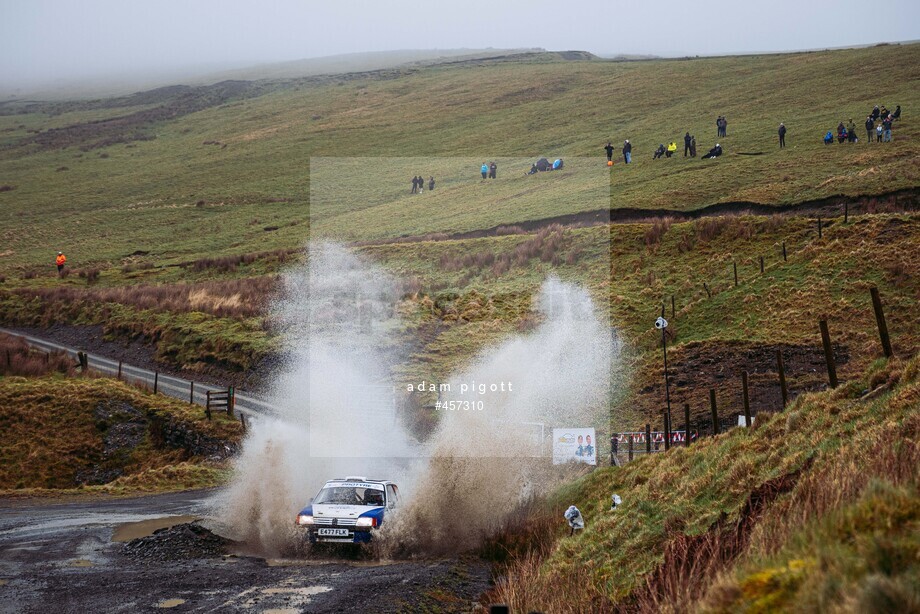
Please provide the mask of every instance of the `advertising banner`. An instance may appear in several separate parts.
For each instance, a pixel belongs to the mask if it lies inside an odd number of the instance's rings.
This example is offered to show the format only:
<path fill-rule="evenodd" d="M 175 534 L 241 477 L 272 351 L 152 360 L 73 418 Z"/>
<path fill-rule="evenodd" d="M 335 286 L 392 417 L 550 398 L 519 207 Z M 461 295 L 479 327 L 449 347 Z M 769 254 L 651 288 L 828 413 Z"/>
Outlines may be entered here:
<path fill-rule="evenodd" d="M 553 428 L 553 464 L 557 465 L 569 462 L 579 462 L 593 465 L 597 464 L 597 456 L 595 428 Z"/>

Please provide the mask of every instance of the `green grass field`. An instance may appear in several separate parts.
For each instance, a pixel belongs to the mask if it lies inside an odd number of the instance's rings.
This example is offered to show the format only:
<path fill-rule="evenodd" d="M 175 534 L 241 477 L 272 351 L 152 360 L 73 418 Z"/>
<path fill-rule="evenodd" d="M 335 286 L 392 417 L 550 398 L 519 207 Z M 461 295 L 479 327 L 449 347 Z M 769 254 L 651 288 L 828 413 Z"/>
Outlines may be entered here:
<path fill-rule="evenodd" d="M 496 539 L 504 565 L 494 598 L 522 611 L 608 611 L 617 606 L 646 611 L 773 611 L 780 609 L 867 611 L 882 603 L 917 605 L 917 410 L 920 391 L 920 278 L 916 264 L 920 235 L 915 193 L 920 185 L 920 44 L 795 54 L 629 62 L 569 59 L 550 53 L 350 75 L 260 83 L 246 95 L 198 90 L 194 112 L 169 90 L 128 97 L 123 108 L 100 102 L 57 102 L 17 115 L 0 104 L 0 320 L 6 326 L 98 325 L 109 340 L 145 342 L 156 360 L 171 368 L 240 383 L 278 356 L 282 340 L 269 307 L 285 269 L 304 266 L 308 238 L 340 239 L 405 283 L 396 309 L 402 320 L 387 342 L 410 350 L 392 380 L 444 380 L 484 349 L 540 324 L 531 301 L 549 274 L 584 285 L 625 343 L 617 364 L 609 424 L 596 424 L 600 434 L 658 426 L 664 402 L 660 336 L 652 324 L 664 305 L 670 323 L 671 396 L 681 429 L 683 403 L 691 404 L 692 428 L 703 430 L 708 420 L 708 390 L 715 389 L 723 419 L 740 412 L 740 374 L 749 371 L 756 428 L 733 431 L 617 468 L 602 468 L 549 497 L 545 506 Z M 0 417 L 0 427 L 18 442 L 0 487 L 69 485 L 86 460 L 68 441 L 40 435 L 57 421 L 72 422 L 75 443 L 97 455 L 104 442 L 90 415 L 104 397 L 127 400 L 151 415 L 193 420 L 185 403 L 154 401 L 113 382 L 49 376 L 0 379 L 0 401 L 19 408 Z M 146 442 L 129 461 L 113 492 L 215 484 L 227 474 Z M 795 204 L 836 196 L 867 197 L 857 216 L 824 215 L 821 237 L 814 217 L 744 213 L 685 221 L 665 217 L 643 220 L 641 210 L 691 211 L 719 203 Z M 821 144 L 823 133 L 852 118 L 864 140 L 864 117 L 874 104 L 903 107 L 892 143 Z M 657 145 L 694 133 L 701 155 L 716 141 L 714 120 L 727 115 L 726 155 L 717 160 L 650 158 Z M 639 209 L 635 222 L 537 227 L 546 218 L 621 208 Z M 817 322 L 828 319 L 843 385 L 828 392 Z M 896 357 L 883 360 L 868 290 L 880 290 Z M 585 512 L 589 529 L 571 539 L 561 535 L 561 510 L 574 502 Z M 606 166 L 602 146 L 631 139 L 635 164 Z M 438 418 L 419 402 L 407 408 L 406 423 L 421 438 Z M 782 414 L 774 356 L 784 354 L 793 402 Z M 525 176 L 531 162 L 543 156 L 567 161 L 563 171 Z M 20 466 L 29 445 L 57 458 L 44 470 Z M 436 177 L 436 190 L 411 196 L 410 177 Z M 52 265 L 57 249 L 68 254 L 71 275 L 59 280 Z M 499 179 L 481 181 L 479 165 L 497 160 Z M 201 428 L 238 438 L 238 426 L 216 423 Z M 780 120 L 789 127 L 786 150 L 775 144 Z M 164 104 L 176 114 L 153 122 L 137 119 L 161 112 Z M 608 512 L 612 491 L 624 497 L 622 510 Z M 504 227 L 500 232 L 451 239 L 451 235 Z M 906 193 L 899 208 L 884 195 Z"/>
<path fill-rule="evenodd" d="M 739 218 L 567 228 L 557 245 L 516 260 L 515 254 L 540 237 L 511 227 L 506 236 L 401 243 L 397 237 L 459 233 L 608 208 L 688 210 L 737 200 L 782 205 L 833 195 L 874 195 L 918 187 L 918 129 L 910 117 L 918 101 L 920 44 L 798 54 L 633 62 L 567 61 L 552 53 L 349 76 L 264 83 L 245 97 L 215 97 L 210 107 L 130 128 L 157 138 L 96 147 L 100 138 L 113 136 L 105 120 L 179 103 L 166 91 L 128 97 L 122 109 L 110 102 L 55 102 L 26 114 L 0 114 L 0 184 L 13 187 L 0 193 L 0 310 L 6 323 L 36 326 L 58 323 L 102 325 L 110 338 L 141 339 L 154 346 L 157 360 L 196 371 L 245 372 L 278 348 L 264 311 L 274 274 L 295 263 L 308 236 L 374 243 L 357 248 L 415 286 L 400 307 L 408 320 L 400 334 L 418 344 L 407 370 L 442 378 L 491 342 L 532 326 L 531 296 L 550 272 L 585 284 L 625 336 L 635 376 L 630 391 L 639 402 L 624 405 L 616 420 L 640 424 L 658 411 L 656 338 L 650 323 L 674 294 L 673 343 L 677 366 L 686 369 L 739 343 L 754 354 L 814 349 L 816 319 L 826 314 L 848 356 L 843 371 L 860 372 L 876 349 L 867 288 L 877 284 L 884 295 L 897 348 L 908 353 L 917 348 L 916 219 L 910 215 L 856 217 L 845 227 L 838 218 L 816 242 L 813 220 L 791 217 Z M 841 120 L 857 122 L 876 103 L 904 109 L 892 144 L 823 145 L 819 137 Z M 694 132 L 701 153 L 714 139 L 714 116 L 728 116 L 727 154 L 718 160 L 650 158 L 655 145 Z M 634 164 L 606 166 L 601 146 L 629 137 L 634 145 Z M 526 177 L 530 164 L 539 156 L 566 159 L 565 170 Z M 73 274 L 59 281 L 50 263 L 56 250 L 66 250 Z M 435 176 L 435 191 L 409 195 L 413 175 Z M 695 399 L 708 380 L 677 386 L 677 399 Z M 790 127 L 785 151 L 775 147 L 775 127 L 782 120 Z M 479 165 L 497 160 L 498 180 L 481 181 Z M 67 144 L 62 149 L 21 142 L 34 136 Z M 730 263 L 740 266 L 741 287 L 731 285 Z M 781 241 L 789 243 L 789 262 L 779 262 Z M 864 79 L 873 71 L 888 79 Z"/>
<path fill-rule="evenodd" d="M 322 210 L 318 231 L 365 239 L 477 229 L 595 208 L 594 198 L 548 198 L 523 210 L 515 196 L 523 188 L 522 168 L 504 164 L 489 196 L 494 206 L 483 212 L 481 195 L 472 189 L 440 198 L 428 209 L 401 196 L 413 174 L 434 175 L 443 188 L 477 179 L 481 160 L 595 157 L 598 167 L 576 171 L 605 179 L 602 145 L 609 139 L 619 146 L 626 137 L 634 143 L 634 166 L 615 165 L 610 172 L 610 207 L 692 209 L 720 202 L 792 203 L 838 194 L 877 194 L 917 186 L 918 128 L 911 115 L 920 105 L 920 44 L 798 54 L 636 62 L 563 61 L 551 53 L 526 59 L 425 67 L 398 76 L 280 82 L 258 97 L 234 100 L 174 119 L 138 127 L 157 138 L 80 151 L 80 143 L 96 141 L 89 133 L 62 150 L 16 145 L 27 129 L 59 128 L 69 123 L 111 117 L 112 109 L 58 114 L 0 115 L 0 184 L 14 188 L 0 193 L 0 271 L 47 265 L 56 249 L 67 250 L 74 265 L 118 263 L 140 249 L 161 263 L 302 244 L 310 221 L 310 160 L 315 157 L 427 158 L 430 163 L 381 178 L 364 164 L 340 181 L 364 201 L 333 212 Z M 873 104 L 901 105 L 905 114 L 894 130 L 895 143 L 823 146 L 819 137 L 838 123 L 853 118 L 859 128 Z M 729 118 L 726 156 L 716 161 L 674 159 L 651 161 L 654 146 L 693 132 L 702 154 L 715 140 L 714 118 L 721 113 Z M 787 150 L 778 151 L 774 129 L 783 120 L 789 128 Z"/>

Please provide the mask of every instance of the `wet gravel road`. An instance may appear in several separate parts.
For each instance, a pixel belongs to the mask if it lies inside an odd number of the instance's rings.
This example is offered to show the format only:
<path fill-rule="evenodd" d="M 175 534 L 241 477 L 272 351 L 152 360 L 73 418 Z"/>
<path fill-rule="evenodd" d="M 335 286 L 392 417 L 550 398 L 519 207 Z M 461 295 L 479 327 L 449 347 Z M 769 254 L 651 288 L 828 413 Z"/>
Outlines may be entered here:
<path fill-rule="evenodd" d="M 490 587 L 488 565 L 472 557 L 421 561 L 367 562 L 340 560 L 274 560 L 212 553 L 194 532 L 205 533 L 196 525 L 181 524 L 126 547 L 125 542 L 162 527 L 192 521 L 204 513 L 204 502 L 211 493 L 198 491 L 127 499 L 98 499 L 56 503 L 38 500 L 0 500 L 0 612 L 36 612 L 47 613 L 168 611 L 175 612 L 408 612 L 421 611 L 470 612 L 481 594 Z M 153 556 L 139 557 L 137 551 L 154 547 Z"/>

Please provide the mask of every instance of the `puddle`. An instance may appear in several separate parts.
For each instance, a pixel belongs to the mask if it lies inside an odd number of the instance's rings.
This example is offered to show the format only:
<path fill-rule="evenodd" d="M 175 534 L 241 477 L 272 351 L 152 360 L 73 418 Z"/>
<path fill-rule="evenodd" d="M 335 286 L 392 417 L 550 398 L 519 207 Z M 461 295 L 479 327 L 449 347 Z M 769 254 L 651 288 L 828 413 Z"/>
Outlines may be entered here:
<path fill-rule="evenodd" d="M 309 566 L 323 566 L 332 564 L 345 565 L 351 567 L 378 567 L 396 564 L 397 562 L 393 560 L 379 560 L 359 561 L 343 559 L 265 559 L 266 565 L 270 567 L 286 567 Z"/>
<path fill-rule="evenodd" d="M 286 614 L 291 611 L 300 612 L 302 608 L 311 602 L 313 596 L 332 591 L 333 587 L 320 585 L 299 587 L 290 585 L 297 580 L 289 579 L 277 586 L 266 588 L 253 587 L 239 594 L 236 599 L 226 602 L 223 607 L 230 606 L 234 601 L 245 610 L 256 610 L 263 613 L 272 612 L 276 614 Z M 275 602 L 280 600 L 287 602 L 283 606 L 272 608 L 266 606 L 275 605 L 264 601 Z"/>
<path fill-rule="evenodd" d="M 176 607 L 185 603 L 186 601 L 185 599 L 177 598 L 167 599 L 159 602 L 155 607 L 162 609 L 166 609 Z"/>
<path fill-rule="evenodd" d="M 89 560 L 85 559 L 75 559 L 77 560 L 70 561 L 67 565 L 74 567 L 89 567 L 93 566 L 93 562 Z"/>
<path fill-rule="evenodd" d="M 113 542 L 127 542 L 137 538 L 146 537 L 153 534 L 157 530 L 167 528 L 180 524 L 192 522 L 201 519 L 196 516 L 182 515 L 184 516 L 171 516 L 121 524 L 115 528 L 112 538 Z"/>
<path fill-rule="evenodd" d="M 332 590 L 332 587 L 316 585 L 318 586 L 299 587 L 293 588 L 278 587 L 262 589 L 262 593 L 266 595 L 287 595 L 301 597 L 309 597 L 315 595 L 324 593 Z"/>

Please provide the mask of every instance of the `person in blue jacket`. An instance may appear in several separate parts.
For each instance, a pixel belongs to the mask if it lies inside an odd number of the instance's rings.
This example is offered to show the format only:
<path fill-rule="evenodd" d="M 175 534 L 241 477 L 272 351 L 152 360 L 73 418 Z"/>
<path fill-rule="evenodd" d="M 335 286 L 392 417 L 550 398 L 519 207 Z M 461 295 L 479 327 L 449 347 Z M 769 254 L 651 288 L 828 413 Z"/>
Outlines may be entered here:
<path fill-rule="evenodd" d="M 488 174 L 489 170 L 489 165 L 486 163 L 484 161 L 481 167 L 481 172 L 482 178 L 483 180 L 487 179 Z"/>
<path fill-rule="evenodd" d="M 829 145 L 833 143 L 833 135 L 832 131 L 829 131 L 825 134 L 824 139 L 824 143 L 825 145 Z"/>
<path fill-rule="evenodd" d="M 552 170 L 559 170 L 563 168 L 563 161 L 561 158 L 555 160 L 552 165 Z"/>

